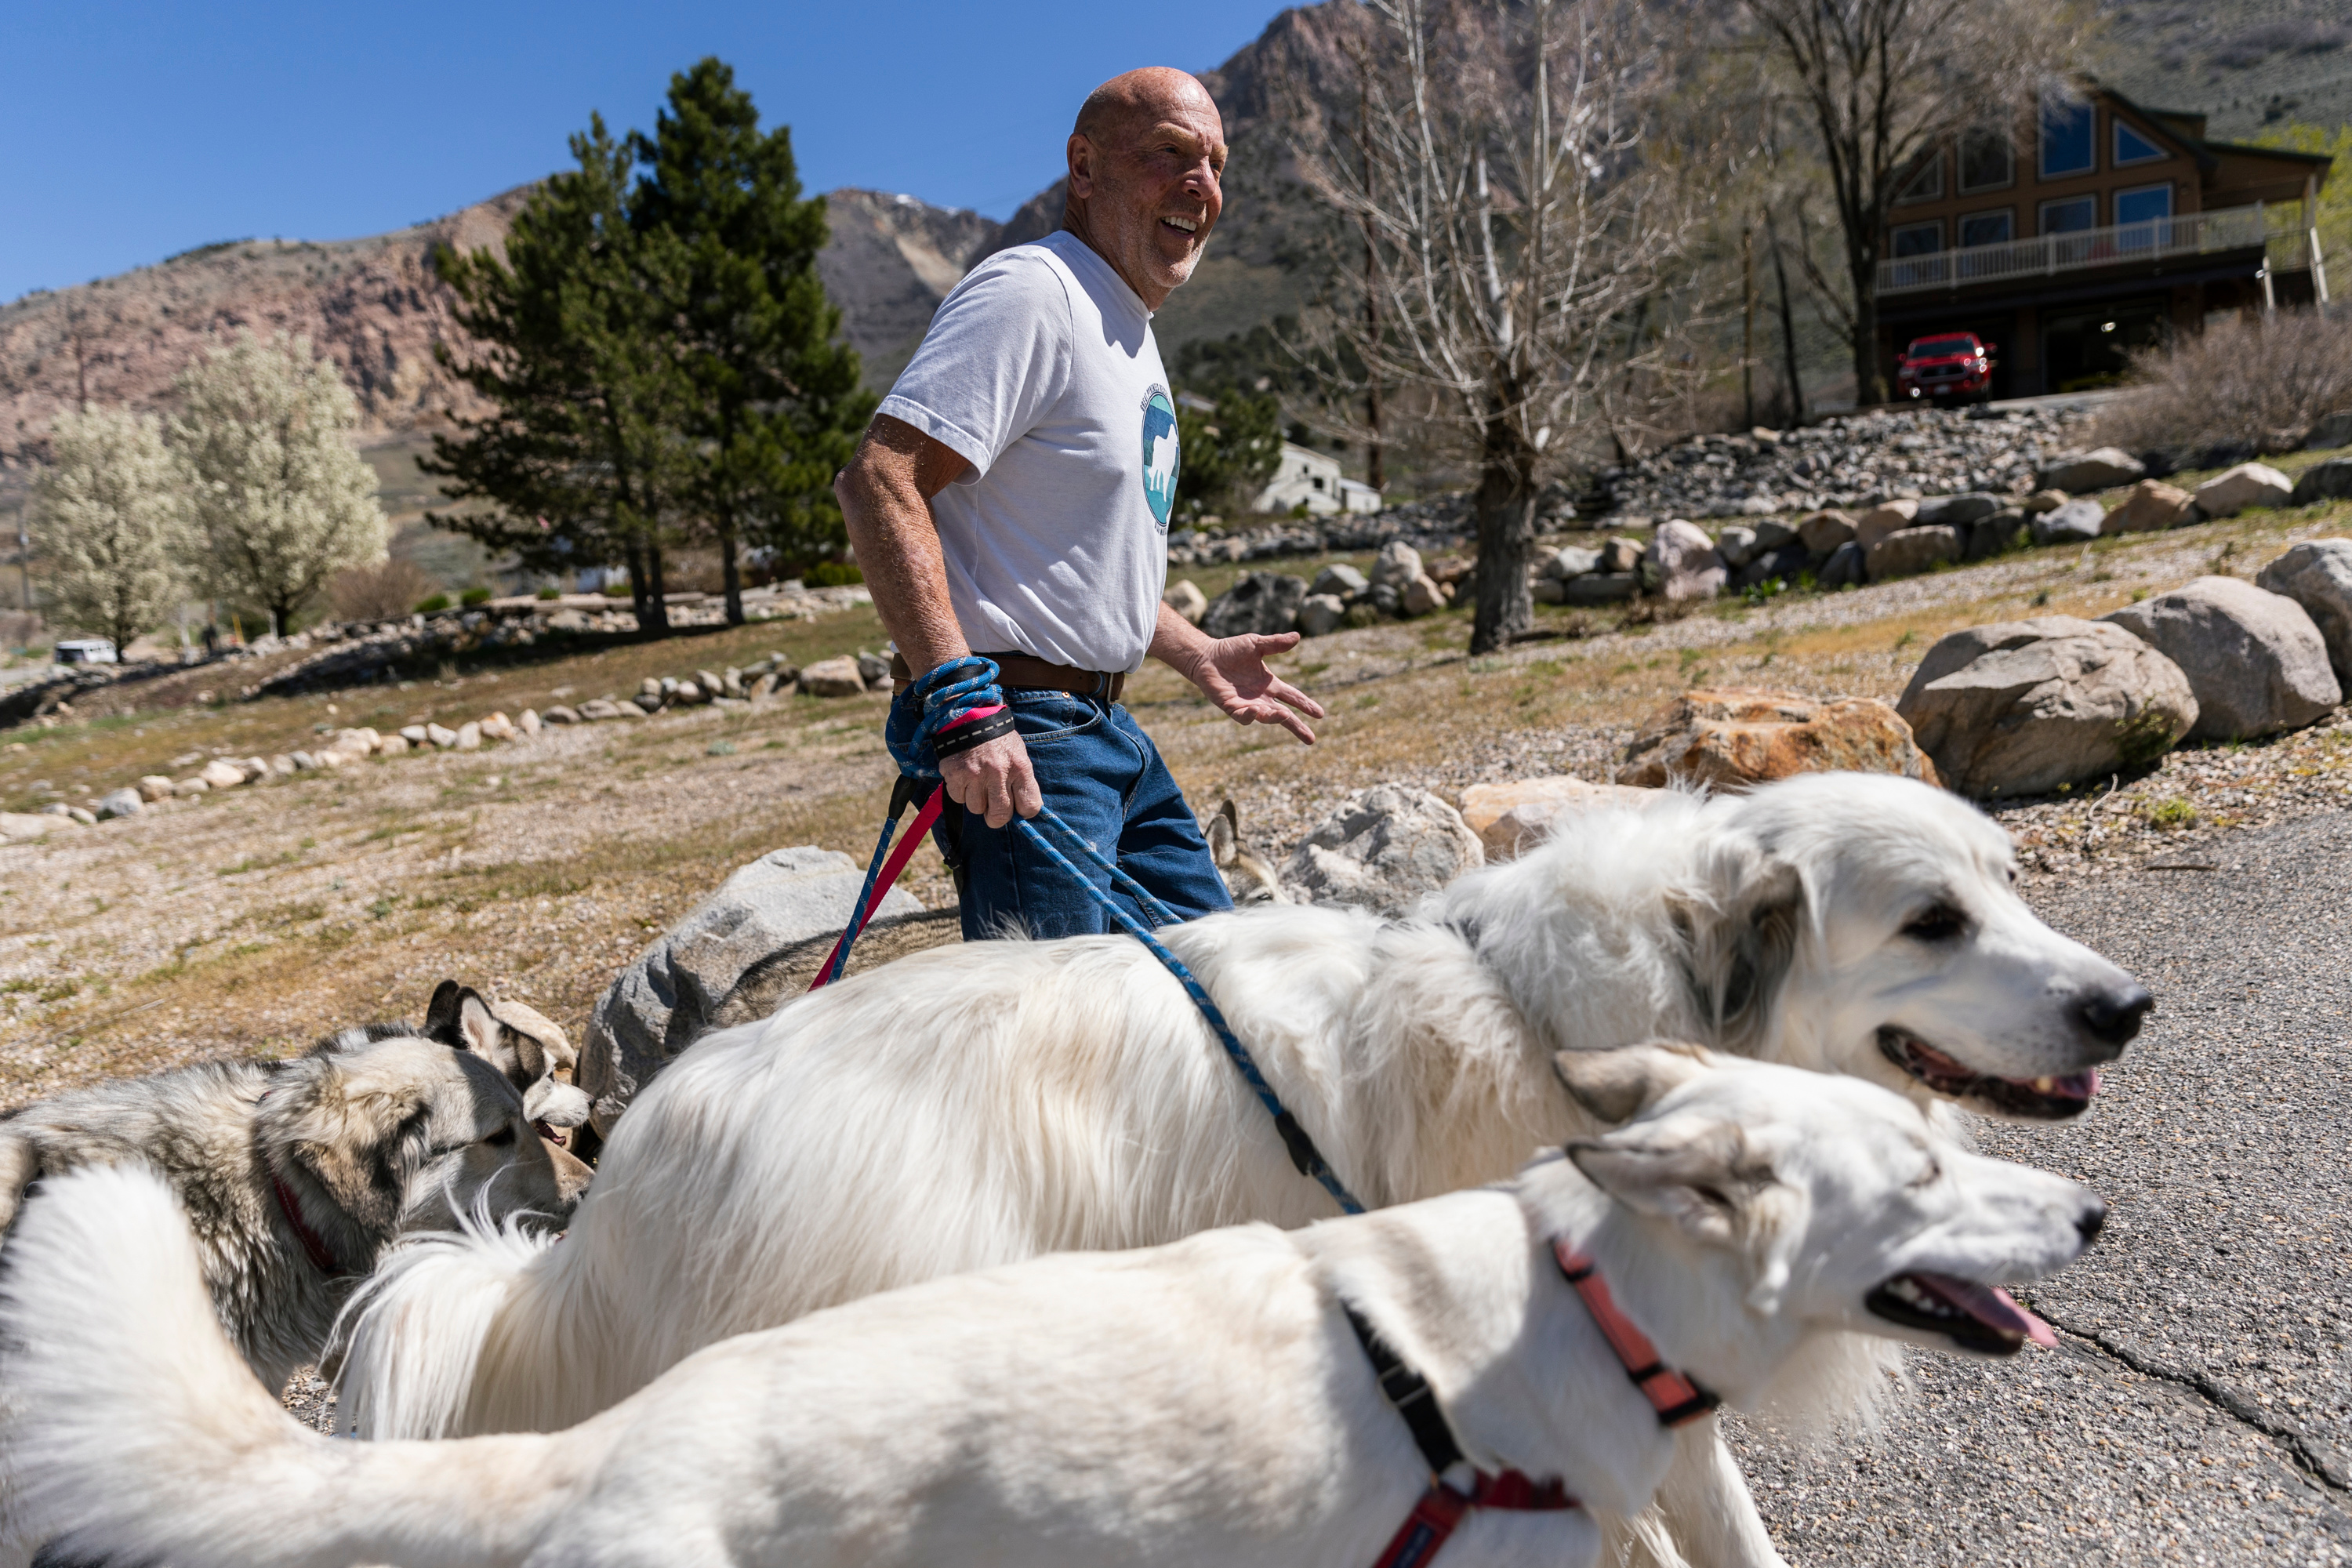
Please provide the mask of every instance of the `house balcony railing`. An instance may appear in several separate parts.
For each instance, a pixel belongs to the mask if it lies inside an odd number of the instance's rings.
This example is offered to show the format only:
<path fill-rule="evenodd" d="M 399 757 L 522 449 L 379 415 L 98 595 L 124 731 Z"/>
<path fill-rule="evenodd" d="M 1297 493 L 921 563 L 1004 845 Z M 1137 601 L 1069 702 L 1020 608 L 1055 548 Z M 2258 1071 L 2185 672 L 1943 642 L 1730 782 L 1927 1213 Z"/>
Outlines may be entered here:
<path fill-rule="evenodd" d="M 2307 267 L 2306 241 L 2298 205 L 2258 204 L 1881 261 L 1878 268 L 1878 294 L 1885 296 L 1936 289 L 1954 289 L 2104 268 L 2146 264 L 2183 257 L 2264 248 L 2273 272 Z"/>

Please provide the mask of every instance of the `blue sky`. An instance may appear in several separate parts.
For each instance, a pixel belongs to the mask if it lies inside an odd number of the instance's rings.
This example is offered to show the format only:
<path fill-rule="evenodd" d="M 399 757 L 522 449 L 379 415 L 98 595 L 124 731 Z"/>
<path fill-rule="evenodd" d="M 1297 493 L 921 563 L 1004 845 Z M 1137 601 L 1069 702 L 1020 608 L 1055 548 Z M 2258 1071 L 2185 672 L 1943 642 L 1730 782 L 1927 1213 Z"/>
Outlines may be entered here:
<path fill-rule="evenodd" d="M 1274 0 L 1196 0 L 1168 7 L 1066 0 L 743 5 L 477 4 L 41 4 L 0 0 L 0 141 L 10 174 L 0 199 L 0 301 L 121 271 L 210 241 L 255 236 L 330 239 L 368 235 L 434 216 L 538 176 L 565 162 L 564 140 L 597 109 L 615 129 L 649 128 L 672 71 L 712 52 L 732 64 L 769 123 L 789 123 L 808 189 L 863 184 L 1003 216 L 1057 175 L 1070 115 L 1093 84 L 1132 65 L 1213 68 L 1257 34 L 1278 8 Z"/>

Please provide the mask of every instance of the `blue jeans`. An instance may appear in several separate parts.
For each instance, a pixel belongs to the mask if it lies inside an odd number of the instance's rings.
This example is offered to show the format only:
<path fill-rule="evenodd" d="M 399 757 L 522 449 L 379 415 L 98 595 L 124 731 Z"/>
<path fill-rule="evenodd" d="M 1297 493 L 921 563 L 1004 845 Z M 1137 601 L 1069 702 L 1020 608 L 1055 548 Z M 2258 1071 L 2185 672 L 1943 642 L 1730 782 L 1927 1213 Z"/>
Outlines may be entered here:
<path fill-rule="evenodd" d="M 1150 740 L 1124 708 L 1089 697 L 1052 690 L 1016 689 L 1006 692 L 1046 805 L 1184 921 L 1229 909 L 1232 901 L 1195 818 Z M 1117 930 L 1098 903 L 1011 822 L 1000 830 L 950 802 L 935 834 L 951 865 L 961 857 L 961 926 L 966 941 L 982 941 L 1021 931 L 1041 940 Z M 1131 898 L 1048 828 L 1038 829 L 1128 913 L 1149 928 L 1154 922 Z"/>

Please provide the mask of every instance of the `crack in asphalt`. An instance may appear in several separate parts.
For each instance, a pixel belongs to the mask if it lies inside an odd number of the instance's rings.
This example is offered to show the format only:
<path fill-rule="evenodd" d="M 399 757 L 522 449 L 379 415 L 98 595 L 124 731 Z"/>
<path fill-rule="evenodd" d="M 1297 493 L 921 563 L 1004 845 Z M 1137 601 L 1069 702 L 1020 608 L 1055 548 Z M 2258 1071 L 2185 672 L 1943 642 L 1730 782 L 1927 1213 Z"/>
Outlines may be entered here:
<path fill-rule="evenodd" d="M 2352 1481 L 2323 1458 L 2302 1433 L 2269 1415 L 2257 1403 L 2204 1372 L 2167 1365 L 2110 1340 L 2097 1331 L 2078 1327 L 2038 1305 L 2033 1310 L 2065 1333 L 2087 1343 L 2135 1372 L 2191 1390 L 2216 1409 L 2283 1446 L 2299 1468 L 2336 1494 L 2352 1496 Z"/>

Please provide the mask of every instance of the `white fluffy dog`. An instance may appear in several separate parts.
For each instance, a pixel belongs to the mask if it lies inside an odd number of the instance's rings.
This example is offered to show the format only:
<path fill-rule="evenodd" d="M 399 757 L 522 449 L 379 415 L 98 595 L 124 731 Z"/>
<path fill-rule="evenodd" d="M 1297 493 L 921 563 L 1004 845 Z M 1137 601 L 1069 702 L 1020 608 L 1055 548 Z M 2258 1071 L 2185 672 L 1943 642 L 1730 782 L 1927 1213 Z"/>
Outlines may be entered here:
<path fill-rule="evenodd" d="M 509 1234 L 413 1247 L 381 1276 L 353 1325 L 341 1408 L 362 1436 L 408 1437 L 566 1426 L 622 1399 L 707 1344 L 881 1290 L 1055 1251 L 1147 1246 L 1244 1220 L 1295 1226 L 1330 1214 L 1177 983 L 1131 938 L 937 948 L 789 1004 L 766 1023 L 707 1037 L 667 1069 L 620 1120 L 566 1242 Z M 1412 922 L 1329 908 L 1274 905 L 1198 921 L 1167 932 L 1340 1178 L 1372 1206 L 1410 1202 L 1507 1177 L 1532 1149 L 1592 1130 L 1557 1079 L 1552 1056 L 1669 1036 L 2013 1114 L 2072 1114 L 2137 1026 L 2148 994 L 2119 969 L 2042 925 L 2016 897 L 2007 837 L 1966 804 L 1926 785 L 1887 777 L 1828 773 L 1712 799 L 1669 792 L 1642 810 L 1600 810 L 1569 820 L 1543 848 L 1449 887 Z M 1717 1445 L 1667 1496 L 1677 1539 L 1737 1536 L 1716 1562 L 1778 1561 L 1734 1468 Z"/>
<path fill-rule="evenodd" d="M 1997 1287 L 2063 1268 L 2097 1234 L 2105 1205 L 2059 1176 L 1977 1156 L 1937 1136 L 1917 1108 L 1877 1088 L 1665 1047 L 1567 1056 L 1569 1090 L 1628 1126 L 1532 1165 L 1517 1182 L 1286 1233 L 1259 1224 L 1144 1252 L 1058 1256 L 910 1288 L 710 1347 L 572 1432 L 436 1443 L 335 1444 L 299 1428 L 245 1372 L 214 1322 L 187 1231 L 164 1187 L 127 1169 L 66 1178 L 25 1216 L 1 1324 L 27 1433 L 27 1501 L 67 1554 L 195 1567 L 352 1563 L 689 1568 L 702 1564 L 1231 1564 L 1368 1568 L 1420 1506 L 1454 1513 L 1475 1470 L 1507 1488 L 1547 1484 L 1620 1514 L 1641 1509 L 1666 1478 L 1677 1445 L 1666 1415 L 1626 1376 L 1647 1355 L 1737 1405 L 1752 1404 L 1819 1342 L 1865 1333 L 2000 1355 L 2049 1332 Z M 1601 1540 L 1590 1515 L 1554 1494 L 1540 1511 L 1472 1506 L 1436 1558 L 1444 1568 L 1591 1564 Z M 1612 1348 L 1612 1311 L 1651 1344 Z M 1590 1266 L 1613 1304 L 1570 1285 Z"/>

